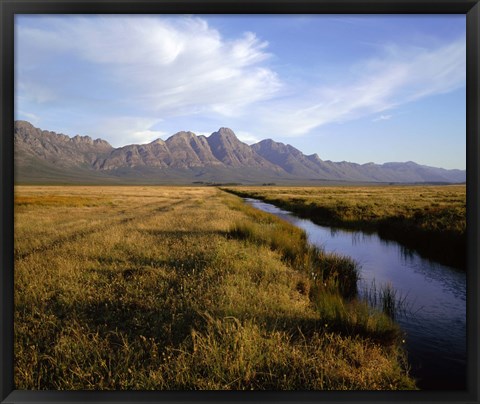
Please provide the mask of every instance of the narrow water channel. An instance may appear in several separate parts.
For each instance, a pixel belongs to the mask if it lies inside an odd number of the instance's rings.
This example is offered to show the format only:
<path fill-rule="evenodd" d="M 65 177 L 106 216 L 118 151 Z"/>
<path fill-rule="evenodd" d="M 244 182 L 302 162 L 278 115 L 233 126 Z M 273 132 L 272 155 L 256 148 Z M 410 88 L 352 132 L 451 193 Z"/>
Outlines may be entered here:
<path fill-rule="evenodd" d="M 246 202 L 257 209 L 271 213 L 286 220 L 305 231 L 310 243 L 323 248 L 328 252 L 333 252 L 353 258 L 361 267 L 361 279 L 359 285 L 359 291 L 371 286 L 374 281 L 377 288 L 389 282 L 397 292 L 399 297 L 405 298 L 405 311 L 397 314 L 396 320 L 407 334 L 406 343 L 412 376 L 418 380 L 417 384 L 421 389 L 438 390 L 466 389 L 466 274 L 455 269 L 423 258 L 395 242 L 382 240 L 377 234 L 367 234 L 360 231 L 345 231 L 317 225 L 310 220 L 298 218 L 292 213 L 255 199 L 245 198 Z"/>

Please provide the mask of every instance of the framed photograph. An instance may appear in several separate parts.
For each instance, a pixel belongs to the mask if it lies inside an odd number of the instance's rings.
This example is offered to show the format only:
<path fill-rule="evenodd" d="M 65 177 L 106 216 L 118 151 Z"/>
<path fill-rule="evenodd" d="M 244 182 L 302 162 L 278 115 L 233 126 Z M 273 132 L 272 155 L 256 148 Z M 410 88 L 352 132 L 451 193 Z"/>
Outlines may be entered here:
<path fill-rule="evenodd" d="M 235 1 L 26 1 L 0 0 L 1 52 L 1 261 L 0 401 L 4 403 L 47 402 L 350 402 L 433 401 L 470 403 L 479 401 L 478 207 L 479 157 L 479 69 L 480 7 L 476 0 L 442 1 Z"/>

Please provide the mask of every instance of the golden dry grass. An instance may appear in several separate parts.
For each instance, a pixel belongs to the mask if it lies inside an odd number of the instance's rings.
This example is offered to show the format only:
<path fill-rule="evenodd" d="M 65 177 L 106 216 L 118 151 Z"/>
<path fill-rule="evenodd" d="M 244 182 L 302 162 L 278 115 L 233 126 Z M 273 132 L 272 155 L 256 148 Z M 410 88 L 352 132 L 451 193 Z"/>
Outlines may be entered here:
<path fill-rule="evenodd" d="M 63 187 L 19 186 L 15 189 L 15 381 L 17 389 L 400 389 L 415 387 L 405 370 L 402 350 L 395 342 L 372 338 L 387 330 L 396 332 L 397 328 L 389 319 L 354 301 L 346 301 L 334 289 L 312 294 L 316 286 L 294 259 L 287 259 L 285 252 L 291 240 L 277 234 L 299 234 L 283 222 L 244 206 L 240 199 L 213 188 L 163 187 Z M 256 239 L 238 237 L 234 226 L 243 225 L 257 228 Z M 262 233 L 257 227 L 259 218 L 268 224 L 268 231 Z"/>

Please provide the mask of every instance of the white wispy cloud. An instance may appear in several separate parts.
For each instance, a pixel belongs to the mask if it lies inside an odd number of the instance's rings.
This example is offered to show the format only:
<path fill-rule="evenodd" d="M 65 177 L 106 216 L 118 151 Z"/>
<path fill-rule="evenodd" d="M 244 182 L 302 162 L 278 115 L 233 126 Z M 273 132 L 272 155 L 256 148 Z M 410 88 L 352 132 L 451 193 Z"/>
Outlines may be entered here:
<path fill-rule="evenodd" d="M 40 117 L 37 115 L 33 113 L 26 112 L 21 110 L 17 110 L 19 111 L 15 111 L 16 117 L 15 115 L 15 119 L 27 120 L 31 123 L 35 125 L 37 125 L 40 121 Z"/>
<path fill-rule="evenodd" d="M 250 145 L 259 142 L 261 139 L 258 137 L 259 136 L 247 131 L 235 131 L 235 133 L 237 136 L 241 141 Z"/>
<path fill-rule="evenodd" d="M 124 110 L 140 110 L 145 114 L 162 118 L 203 113 L 212 113 L 224 116 L 234 116 L 253 103 L 271 98 L 281 86 L 278 75 L 264 63 L 270 56 L 266 50 L 268 43 L 259 39 L 254 33 L 246 32 L 240 37 L 226 40 L 202 18 L 186 17 L 171 19 L 152 16 L 114 16 L 94 17 L 49 18 L 43 27 L 18 28 L 19 38 L 23 45 L 19 48 L 18 85 L 21 95 L 38 104 L 61 99 L 62 103 L 71 102 L 74 108 L 82 99 L 82 105 L 88 105 L 89 96 L 92 105 L 100 100 L 105 105 L 117 104 Z M 82 64 L 82 72 L 79 77 L 72 77 L 67 65 Z M 52 63 L 59 54 L 63 55 L 64 70 Z M 48 63 L 56 70 L 54 75 L 46 69 Z M 35 83 L 43 83 L 42 87 L 35 87 Z"/>
<path fill-rule="evenodd" d="M 166 132 L 152 129 L 158 122 L 153 118 L 126 116 L 121 117 L 102 117 L 87 123 L 83 125 L 87 134 L 92 137 L 106 139 L 115 147 L 119 147 L 129 144 L 142 144 L 151 142 L 159 138 L 164 138 L 167 134 Z M 110 137 L 105 135 L 110 133 Z"/>
<path fill-rule="evenodd" d="M 279 100 L 274 104 L 270 103 L 268 107 L 261 110 L 260 115 L 264 117 L 263 123 L 267 127 L 285 136 L 302 136 L 323 125 L 342 122 L 384 112 L 424 97 L 446 93 L 465 85 L 466 69 L 466 57 L 465 40 L 462 38 L 444 46 L 433 49 L 389 47 L 382 57 L 358 63 L 352 68 L 351 75 L 346 77 L 344 82 L 327 86 L 318 85 L 305 94 Z"/>
<path fill-rule="evenodd" d="M 198 136 L 202 136 L 209 137 L 213 132 L 197 131 L 191 131 L 194 133 Z"/>
<path fill-rule="evenodd" d="M 42 17 L 41 24 L 19 24 L 16 34 L 16 98 L 26 117 L 31 113 L 41 117 L 41 106 L 51 117 L 65 114 L 78 117 L 78 130 L 93 136 L 106 138 L 116 146 L 132 143 L 144 143 L 175 132 L 172 125 L 165 125 L 162 132 L 162 122 L 182 122 L 182 129 L 189 130 L 191 116 L 206 117 L 214 126 L 212 132 L 221 126 L 230 126 L 244 142 L 251 143 L 258 141 L 256 133 L 279 136 L 304 136 L 324 125 L 366 117 L 374 122 L 391 118 L 392 109 L 425 97 L 446 93 L 465 85 L 465 41 L 463 37 L 444 45 L 414 46 L 384 45 L 377 57 L 355 63 L 342 78 L 325 76 L 320 80 L 296 86 L 300 80 L 282 75 L 271 67 L 268 41 L 251 32 L 227 38 L 201 18 L 189 16 L 179 17 L 131 16 Z"/>
<path fill-rule="evenodd" d="M 373 119 L 372 118 L 372 122 L 377 122 L 391 119 L 393 115 L 383 115 L 383 114 L 379 116 Z"/>

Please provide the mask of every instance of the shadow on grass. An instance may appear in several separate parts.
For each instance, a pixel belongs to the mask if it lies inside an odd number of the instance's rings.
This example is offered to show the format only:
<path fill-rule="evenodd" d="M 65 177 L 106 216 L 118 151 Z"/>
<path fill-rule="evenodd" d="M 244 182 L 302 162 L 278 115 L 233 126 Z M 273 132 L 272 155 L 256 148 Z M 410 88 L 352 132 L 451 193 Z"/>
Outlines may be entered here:
<path fill-rule="evenodd" d="M 190 238 L 193 236 L 197 237 L 206 236 L 219 235 L 217 236 L 227 237 L 230 233 L 226 231 L 214 230 L 169 230 L 169 231 L 154 229 L 145 229 L 144 232 L 148 234 L 156 237 L 165 238 L 181 238 L 186 237 Z"/>
<path fill-rule="evenodd" d="M 314 319 L 283 317 L 268 317 L 260 319 L 260 323 L 264 325 L 267 330 L 272 331 L 282 331 L 290 335 L 293 340 L 311 338 L 315 333 L 332 332 L 340 335 L 344 337 L 350 337 L 354 338 L 359 337 L 364 338 L 384 346 L 392 346 L 397 344 L 403 335 L 398 327 L 392 326 L 376 330 L 368 329 L 366 325 L 361 323 L 355 324 L 350 323 L 339 317 L 329 316 L 319 319 Z"/>
<path fill-rule="evenodd" d="M 98 332 L 101 337 L 105 337 L 110 334 L 126 336 L 128 340 L 132 341 L 142 337 L 151 338 L 164 345 L 177 346 L 189 335 L 192 327 L 201 327 L 202 320 L 195 305 L 195 300 L 191 297 L 196 293 L 193 287 L 189 289 L 183 279 L 174 279 L 168 280 L 163 288 L 156 290 L 153 299 L 151 289 L 144 300 L 136 298 L 133 292 L 128 290 L 128 285 L 136 275 L 130 274 L 131 269 L 121 271 L 99 270 L 114 291 L 114 295 L 103 298 L 87 299 L 68 302 L 65 297 L 60 294 L 51 297 L 47 303 L 46 316 L 53 315 L 56 319 L 57 324 L 63 324 L 67 326 L 74 322 L 79 322 L 88 330 Z M 141 276 L 141 271 L 135 273 Z"/>

